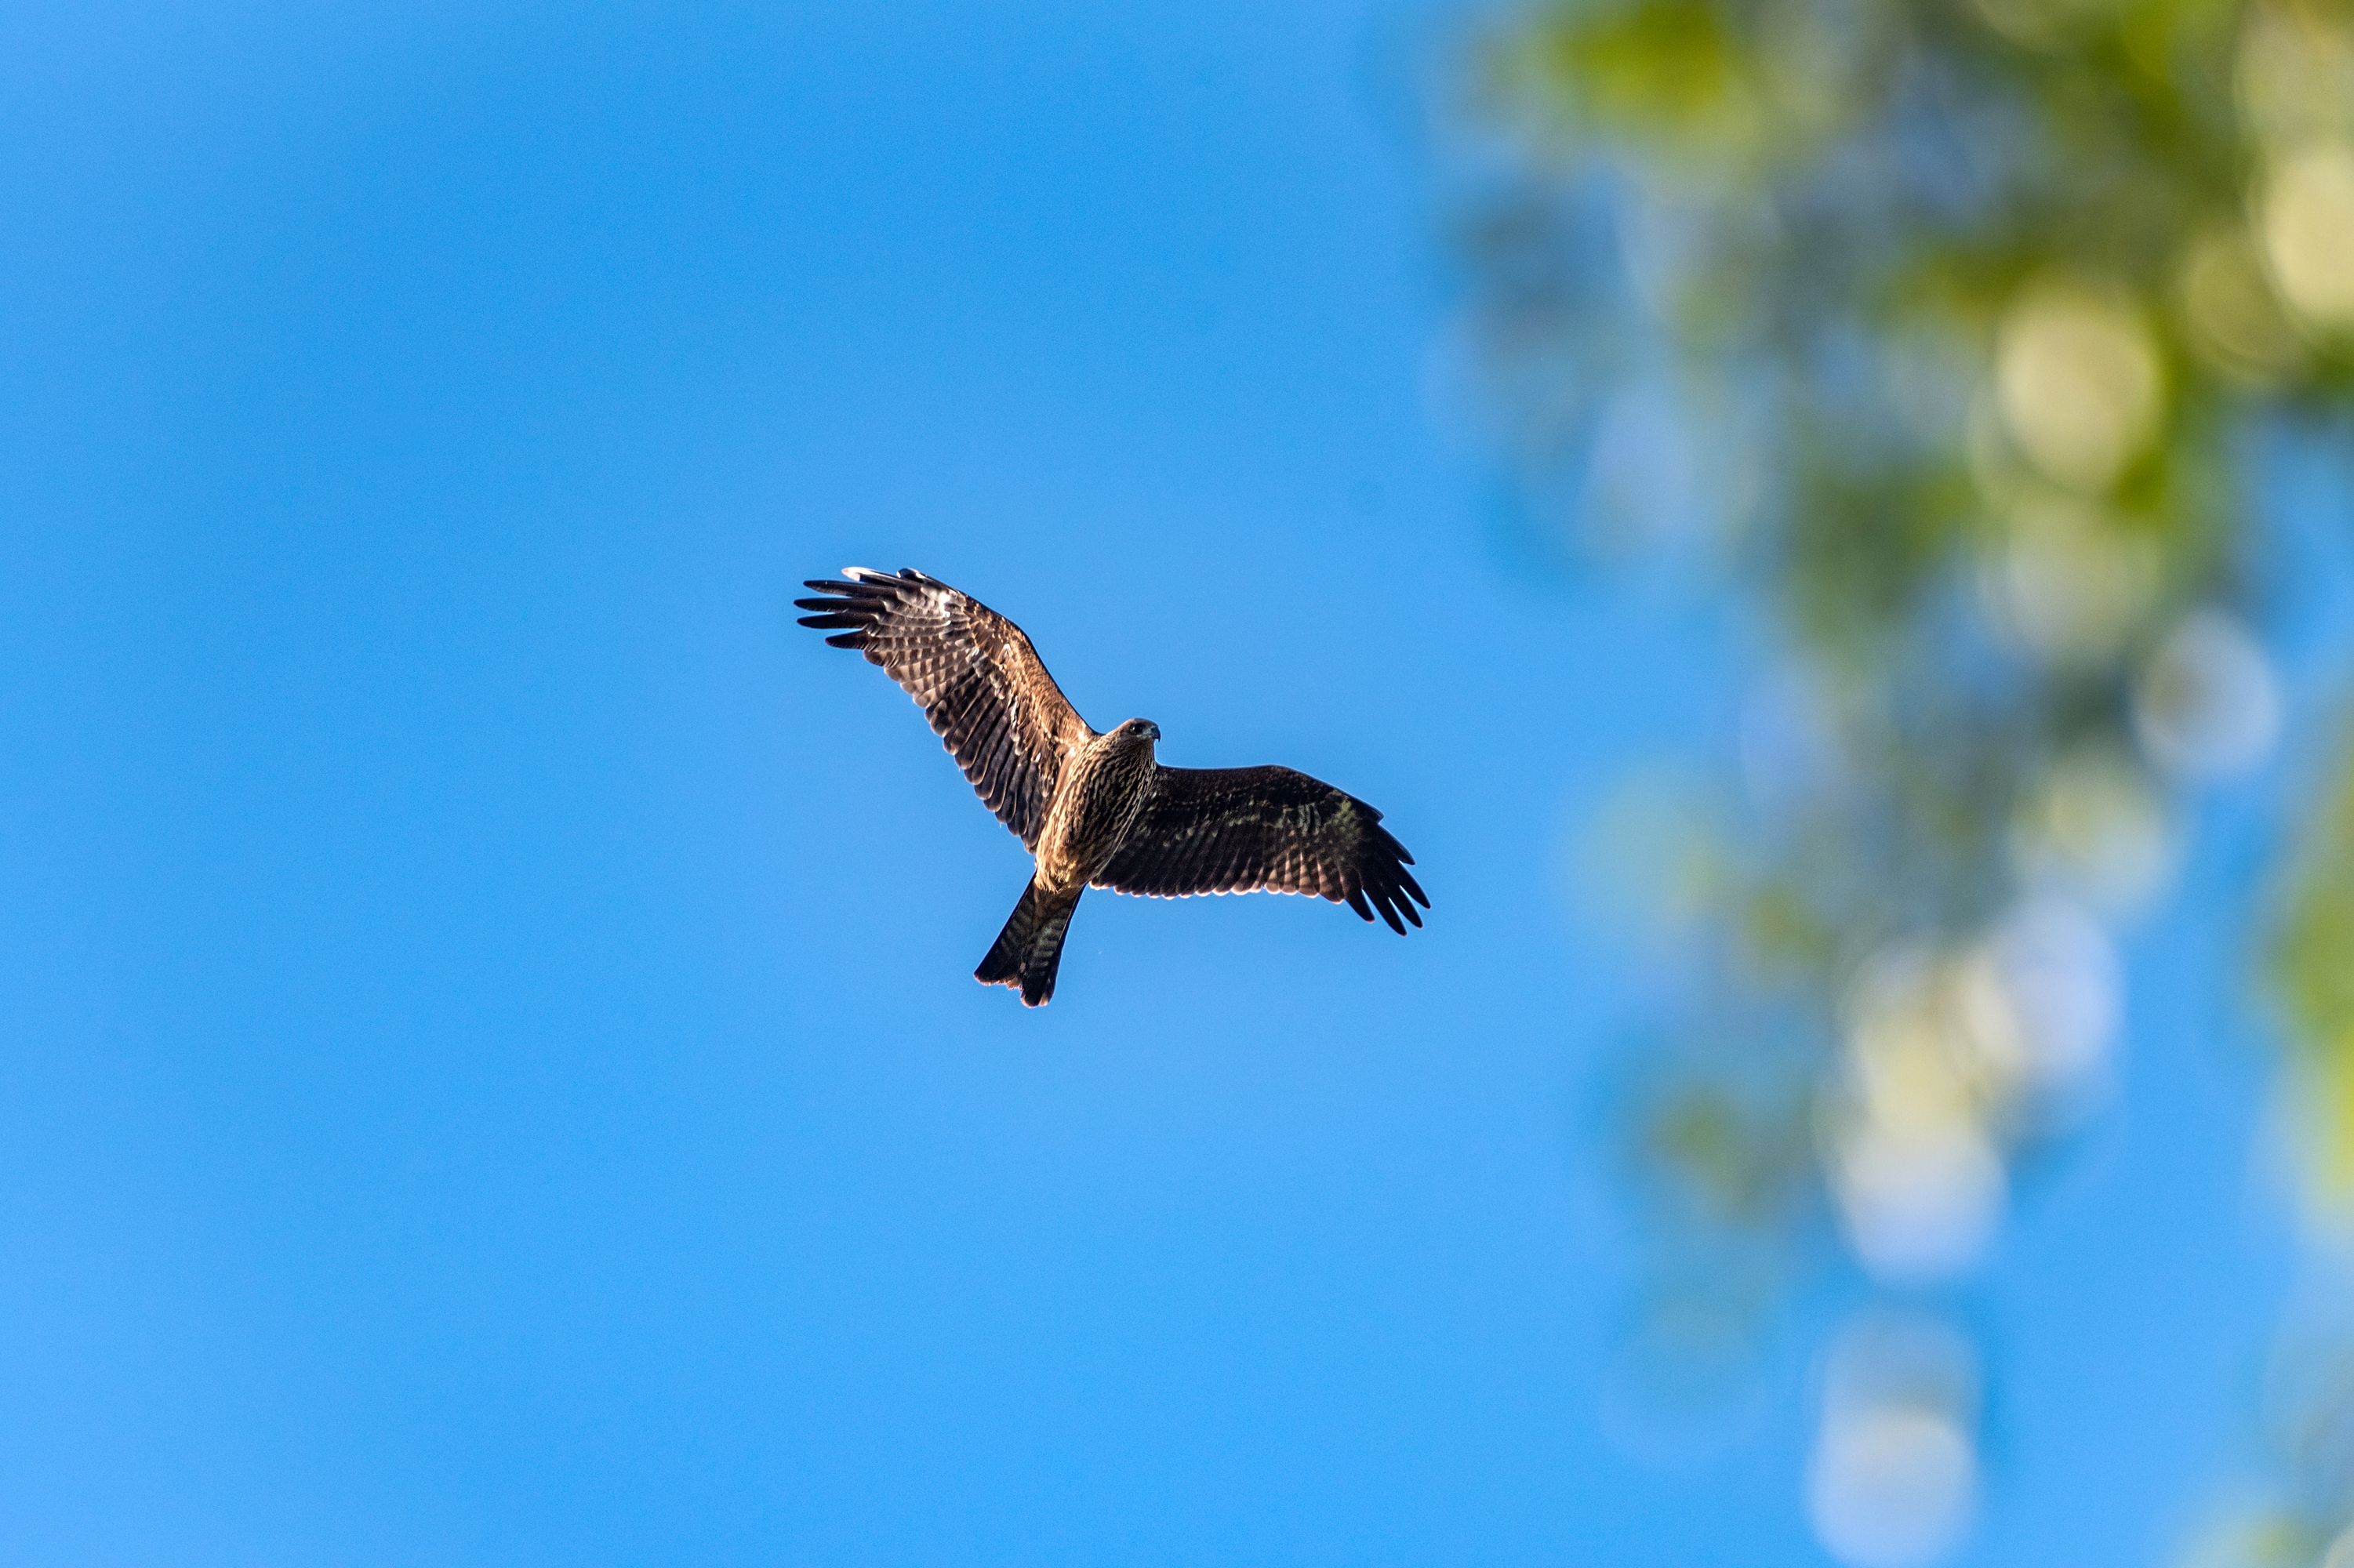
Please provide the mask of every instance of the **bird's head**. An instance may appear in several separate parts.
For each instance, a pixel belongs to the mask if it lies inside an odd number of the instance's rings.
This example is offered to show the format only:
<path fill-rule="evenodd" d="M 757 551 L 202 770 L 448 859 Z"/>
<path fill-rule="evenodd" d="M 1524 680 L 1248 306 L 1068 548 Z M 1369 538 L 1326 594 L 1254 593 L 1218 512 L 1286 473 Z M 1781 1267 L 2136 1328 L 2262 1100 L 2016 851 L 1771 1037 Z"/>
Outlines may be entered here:
<path fill-rule="evenodd" d="M 1148 747 L 1161 738 L 1161 731 L 1157 724 L 1143 718 L 1131 718 L 1121 725 L 1115 733 L 1130 745 L 1142 745 Z"/>

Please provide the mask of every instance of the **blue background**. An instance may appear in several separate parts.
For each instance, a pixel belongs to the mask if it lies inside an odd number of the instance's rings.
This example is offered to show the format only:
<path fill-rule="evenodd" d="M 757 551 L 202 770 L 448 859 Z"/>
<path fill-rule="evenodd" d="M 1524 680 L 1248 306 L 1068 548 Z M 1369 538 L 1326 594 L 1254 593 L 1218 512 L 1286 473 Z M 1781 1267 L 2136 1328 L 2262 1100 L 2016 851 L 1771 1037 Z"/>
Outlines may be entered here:
<path fill-rule="evenodd" d="M 1565 845 L 1629 764 L 1727 754 L 1745 644 L 1721 604 L 1642 570 L 1581 584 L 1536 571 L 1491 515 L 1492 472 L 1448 392 L 1442 160 L 1422 117 L 1461 19 L 1378 5 L 75 5 L 17 0 L 0 46 L 0 1560 L 28 1563 L 1770 1563 L 1816 1560 L 1798 1504 L 1808 1349 L 1856 1287 L 1834 1277 L 1802 1298 L 1746 1428 L 1669 1466 L 1613 1437 L 1608 1392 L 1644 1246 L 1602 1153 L 1610 1074 L 1663 985 L 1606 899 L 1574 891 Z M 1988 1509 L 1968 1562 L 2123 1563 L 2163 1555 L 2244 1446 L 2255 1358 L 2287 1273 L 2285 1225 L 2249 1172 L 2265 1062 L 2240 1014 L 2237 888 L 2266 840 L 2255 796 L 2211 809 L 2181 911 L 2137 936 L 2126 1098 L 2032 1183 L 1996 1264 L 1956 1304 L 1993 1347 Z M 1417 856 L 1437 910 L 1407 941 L 1303 900 L 1087 901 L 1046 1012 L 969 980 L 1026 872 L 902 695 L 789 621 L 796 580 L 853 564 L 921 566 L 1022 621 L 1088 718 L 1153 717 L 1176 764 L 1293 763 L 1375 801 Z"/>

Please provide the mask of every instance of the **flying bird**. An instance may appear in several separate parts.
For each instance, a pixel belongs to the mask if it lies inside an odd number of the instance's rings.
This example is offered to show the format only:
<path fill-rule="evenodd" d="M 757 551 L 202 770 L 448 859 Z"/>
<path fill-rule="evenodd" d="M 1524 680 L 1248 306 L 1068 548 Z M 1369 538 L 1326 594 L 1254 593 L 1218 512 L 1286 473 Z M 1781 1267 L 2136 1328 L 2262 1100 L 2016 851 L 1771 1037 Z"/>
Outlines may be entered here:
<path fill-rule="evenodd" d="M 1162 898 L 1262 890 L 1320 895 L 1403 934 L 1430 902 L 1407 869 L 1414 860 L 1364 801 L 1288 767 L 1206 769 L 1162 767 L 1156 759 L 1157 724 L 1132 717 L 1108 732 L 1096 732 L 1066 699 L 1021 629 L 968 595 L 910 568 L 895 574 L 853 567 L 842 580 L 809 579 L 820 597 L 794 600 L 803 625 L 828 631 L 827 643 L 862 652 L 913 696 L 985 803 L 1034 855 L 1034 874 L 974 977 L 984 984 L 1018 988 L 1025 1006 L 1044 1005 L 1053 995 L 1064 941 L 1076 906 L 1089 886 Z"/>

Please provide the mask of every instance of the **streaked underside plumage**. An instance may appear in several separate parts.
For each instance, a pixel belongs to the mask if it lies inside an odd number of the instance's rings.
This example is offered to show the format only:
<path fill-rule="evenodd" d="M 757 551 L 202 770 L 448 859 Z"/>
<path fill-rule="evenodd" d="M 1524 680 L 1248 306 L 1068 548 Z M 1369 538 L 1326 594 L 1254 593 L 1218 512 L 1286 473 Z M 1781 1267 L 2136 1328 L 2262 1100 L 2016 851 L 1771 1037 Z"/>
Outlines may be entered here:
<path fill-rule="evenodd" d="M 976 975 L 986 982 L 1016 985 L 1032 1006 L 1051 998 L 1064 936 L 1079 895 L 1089 886 L 1165 898 L 1264 890 L 1320 895 L 1403 933 L 1430 902 L 1408 870 L 1413 858 L 1381 824 L 1382 814 L 1361 800 L 1287 767 L 1207 769 L 1163 768 L 1150 756 L 1159 727 L 1133 718 L 1109 732 L 1095 732 L 1066 701 L 1019 627 L 965 594 L 910 568 L 895 574 L 850 567 L 842 579 L 811 579 L 801 624 L 830 632 L 828 643 L 859 652 L 912 694 L 984 801 L 1035 855 L 1034 880 Z"/>

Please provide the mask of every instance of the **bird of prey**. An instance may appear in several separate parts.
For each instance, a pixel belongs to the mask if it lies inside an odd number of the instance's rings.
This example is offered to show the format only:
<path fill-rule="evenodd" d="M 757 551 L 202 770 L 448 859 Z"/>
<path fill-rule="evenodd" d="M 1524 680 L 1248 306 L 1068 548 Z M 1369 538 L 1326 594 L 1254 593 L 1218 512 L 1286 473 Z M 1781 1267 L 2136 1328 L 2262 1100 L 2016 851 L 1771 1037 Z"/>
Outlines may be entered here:
<path fill-rule="evenodd" d="M 1209 769 L 1161 767 L 1154 758 L 1159 726 L 1134 717 L 1102 734 L 1090 727 L 1059 690 L 1022 630 L 966 594 L 910 568 L 895 574 L 853 567 L 841 580 L 809 579 L 818 597 L 795 600 L 803 625 L 828 631 L 827 643 L 862 652 L 913 696 L 985 803 L 1034 855 L 1034 874 L 974 978 L 1019 989 L 1024 1005 L 1041 1006 L 1053 996 L 1065 937 L 1078 900 L 1089 886 L 1164 898 L 1259 890 L 1313 895 L 1346 904 L 1369 923 L 1376 912 L 1401 936 L 1430 903 L 1409 871 L 1413 858 L 1381 824 L 1382 812 L 1332 786 L 1285 767 Z"/>

